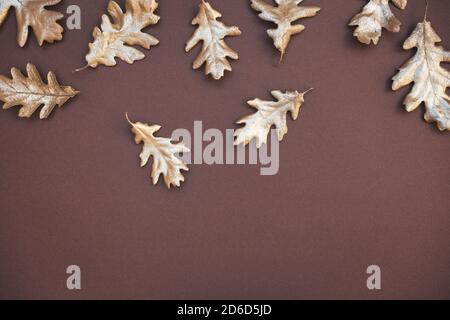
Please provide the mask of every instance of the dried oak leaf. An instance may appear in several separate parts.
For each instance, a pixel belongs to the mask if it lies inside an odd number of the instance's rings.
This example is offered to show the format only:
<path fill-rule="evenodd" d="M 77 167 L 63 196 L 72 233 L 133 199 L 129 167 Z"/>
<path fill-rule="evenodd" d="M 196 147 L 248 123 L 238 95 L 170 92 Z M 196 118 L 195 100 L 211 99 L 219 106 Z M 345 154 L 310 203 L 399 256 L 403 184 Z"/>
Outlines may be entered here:
<path fill-rule="evenodd" d="M 198 69 L 206 62 L 205 75 L 211 74 L 214 79 L 217 80 L 224 76 L 224 70 L 232 71 L 232 69 L 227 57 L 234 59 L 238 59 L 238 54 L 227 45 L 223 39 L 227 36 L 237 36 L 242 34 L 239 28 L 235 26 L 229 27 L 216 20 L 221 17 L 221 13 L 213 9 L 209 3 L 203 0 L 199 6 L 199 13 L 192 21 L 192 25 L 198 25 L 198 27 L 192 36 L 187 42 L 184 50 L 188 52 L 200 42 L 198 41 L 203 41 L 203 46 L 200 53 L 193 63 L 193 69 Z"/>
<path fill-rule="evenodd" d="M 42 104 L 43 106 L 40 112 L 40 119 L 44 119 L 48 117 L 56 105 L 60 107 L 66 103 L 69 99 L 74 97 L 79 92 L 69 86 L 61 86 L 58 82 L 54 73 L 50 71 L 47 77 L 48 85 L 43 82 L 36 67 L 32 64 L 28 63 L 26 67 L 28 77 L 26 77 L 16 68 L 11 68 L 12 80 L 0 75 L 0 100 L 4 102 L 3 109 L 7 109 L 16 106 L 21 105 L 19 112 L 19 117 L 24 117 L 29 118 Z"/>
<path fill-rule="evenodd" d="M 400 68 L 398 74 L 393 77 L 393 82 L 392 89 L 395 91 L 414 82 L 412 90 L 404 100 L 404 104 L 408 112 L 415 111 L 424 101 L 426 109 L 424 117 L 427 122 L 437 122 L 437 125 L 440 130 L 450 130 L 450 97 L 445 93 L 450 84 L 450 73 L 439 64 L 442 62 L 450 62 L 450 52 L 443 49 L 443 47 L 435 45 L 441 41 L 441 39 L 432 27 L 430 22 L 425 19 L 423 22 L 418 23 L 415 29 L 408 39 L 404 42 L 403 47 L 406 50 L 417 48 L 416 54 Z"/>
<path fill-rule="evenodd" d="M 300 108 L 304 102 L 304 95 L 312 89 L 310 89 L 302 93 L 297 91 L 291 92 L 284 92 L 277 90 L 271 92 L 272 96 L 278 100 L 277 102 L 269 101 L 264 101 L 257 98 L 247 102 L 250 106 L 258 110 L 256 113 L 243 117 L 235 123 L 240 124 L 245 124 L 245 126 L 236 130 L 235 135 L 235 145 L 243 144 L 244 146 L 251 142 L 251 140 L 256 139 L 258 149 L 262 144 L 267 142 L 267 137 L 272 126 L 275 126 L 278 139 L 278 142 L 282 140 L 284 136 L 288 131 L 286 120 L 287 112 L 290 112 L 293 120 L 296 120 L 299 114 Z"/>
<path fill-rule="evenodd" d="M 113 20 L 113 23 L 106 14 L 102 15 L 102 21 L 101 28 L 95 27 L 93 32 L 94 42 L 89 44 L 89 52 L 86 56 L 86 60 L 89 66 L 95 68 L 99 65 L 112 66 L 116 65 L 115 57 L 117 57 L 131 64 L 135 61 L 145 59 L 145 54 L 131 46 L 139 45 L 147 49 L 158 44 L 159 40 L 149 34 L 140 31 L 146 27 L 158 23 L 160 17 L 153 13 L 158 7 L 158 3 L 154 0 L 126 0 L 125 6 L 126 14 L 115 1 L 110 1 L 108 5 L 108 11 Z"/>
<path fill-rule="evenodd" d="M 135 139 L 136 144 L 144 143 L 143 150 L 140 155 L 141 163 L 141 167 L 145 166 L 149 160 L 150 156 L 153 156 L 152 167 L 152 171 L 151 175 L 153 180 L 153 184 L 157 183 L 160 175 L 163 175 L 166 186 L 170 189 L 171 184 L 172 185 L 179 187 L 184 178 L 181 172 L 181 170 L 189 171 L 186 164 L 175 155 L 177 154 L 191 151 L 181 143 L 175 144 L 171 143 L 171 139 L 166 138 L 156 137 L 153 135 L 162 127 L 158 125 L 150 125 L 139 122 L 134 123 L 129 120 L 128 115 L 126 115 L 127 121 L 131 124 Z"/>
<path fill-rule="evenodd" d="M 56 22 L 65 16 L 61 13 L 45 9 L 46 6 L 50 6 L 58 4 L 62 0 L 0 0 L 0 27 L 8 14 L 10 8 L 14 6 L 15 10 L 18 31 L 17 38 L 18 44 L 22 47 L 25 45 L 28 37 L 28 27 L 32 28 L 40 46 L 45 42 L 51 43 L 62 39 L 63 27 Z"/>
<path fill-rule="evenodd" d="M 354 36 L 357 37 L 360 42 L 368 45 L 372 42 L 376 45 L 381 37 L 382 31 L 382 27 L 392 32 L 399 32 L 400 30 L 401 23 L 394 15 L 391 10 L 389 3 L 391 1 L 400 9 L 404 10 L 407 5 L 407 0 L 370 0 L 366 5 L 361 12 L 354 16 L 348 26 L 357 26 L 354 32 Z"/>
<path fill-rule="evenodd" d="M 259 17 L 264 20 L 272 22 L 278 25 L 278 29 L 271 29 L 267 30 L 267 34 L 271 37 L 276 48 L 281 52 L 281 56 L 280 60 L 282 59 L 292 35 L 302 32 L 305 28 L 303 24 L 292 25 L 292 23 L 299 19 L 315 16 L 320 9 L 320 7 L 314 6 L 301 6 L 300 3 L 304 0 L 275 0 L 277 6 L 273 6 L 267 3 L 263 0 L 251 0 L 251 5 L 253 9 L 260 12 Z"/>

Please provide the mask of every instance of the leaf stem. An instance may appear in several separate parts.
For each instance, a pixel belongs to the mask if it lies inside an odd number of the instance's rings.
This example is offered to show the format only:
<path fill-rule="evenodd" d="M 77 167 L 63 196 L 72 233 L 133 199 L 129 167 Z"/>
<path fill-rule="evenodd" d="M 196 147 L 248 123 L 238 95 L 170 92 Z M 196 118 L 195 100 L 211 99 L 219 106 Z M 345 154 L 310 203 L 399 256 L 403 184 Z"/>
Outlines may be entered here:
<path fill-rule="evenodd" d="M 73 73 L 82 71 L 88 68 L 89 66 L 87 63 L 86 65 L 80 68 L 76 69 L 72 71 Z"/>
<path fill-rule="evenodd" d="M 302 95 L 304 95 L 309 92 L 315 89 L 313 88 L 311 88 L 302 93 Z"/>
<path fill-rule="evenodd" d="M 132 125 L 134 124 L 130 121 L 130 120 L 128 116 L 128 114 L 129 113 L 125 112 L 125 116 L 128 122 Z"/>

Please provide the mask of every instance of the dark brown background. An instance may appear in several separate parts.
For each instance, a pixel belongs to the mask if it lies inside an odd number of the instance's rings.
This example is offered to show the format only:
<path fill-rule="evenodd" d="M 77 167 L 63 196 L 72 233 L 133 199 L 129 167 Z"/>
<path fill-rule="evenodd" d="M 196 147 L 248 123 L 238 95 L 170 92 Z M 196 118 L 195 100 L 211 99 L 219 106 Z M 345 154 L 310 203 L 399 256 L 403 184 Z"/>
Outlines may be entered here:
<path fill-rule="evenodd" d="M 114 68 L 103 67 L 74 74 L 70 71 L 83 65 L 92 29 L 106 10 L 107 0 L 65 1 L 56 7 L 63 11 L 71 3 L 82 7 L 82 31 L 65 31 L 64 41 L 38 48 L 33 35 L 24 49 L 17 46 L 15 20 L 11 13 L 0 31 L 1 75 L 15 65 L 24 70 L 28 61 L 35 63 L 43 75 L 54 69 L 62 84 L 70 84 L 82 92 L 46 121 L 18 119 L 17 108 L 0 112 L 0 188 L 0 298 L 332 298 L 450 298 L 450 203 L 449 136 L 423 121 L 423 109 L 409 114 L 401 108 L 406 89 L 395 93 L 390 91 L 390 79 L 413 52 L 402 51 L 401 44 L 424 14 L 424 1 L 411 1 L 406 11 L 394 10 L 404 24 L 399 34 L 384 33 L 379 46 L 359 45 L 346 23 L 364 4 L 364 0 L 304 1 L 323 7 L 318 17 L 305 20 L 306 31 L 292 39 L 284 62 L 278 66 L 278 54 L 264 31 L 271 25 L 260 20 L 245 0 L 212 0 L 227 25 L 239 25 L 244 35 L 226 41 L 240 53 L 240 61 L 232 63 L 234 70 L 218 83 L 190 68 L 197 51 L 186 54 L 182 48 L 194 29 L 190 24 L 199 1 L 162 0 L 158 12 L 162 20 L 148 31 L 162 41 L 147 53 L 147 58 L 132 65 L 121 62 Z M 280 146 L 281 168 L 277 176 L 259 176 L 259 166 L 192 165 L 181 189 L 168 191 L 161 182 L 153 187 L 149 178 L 149 168 L 138 167 L 140 146 L 135 145 L 123 112 L 128 111 L 132 119 L 164 125 L 159 134 L 168 136 L 174 128 L 192 128 L 194 120 L 202 120 L 205 128 L 235 128 L 234 121 L 251 111 L 244 102 L 252 97 L 269 98 L 270 89 L 303 89 L 317 88 L 309 94 L 298 122 L 289 121 L 289 133 Z M 450 48 L 448 21 L 450 1 L 430 1 L 429 18 L 442 38 L 444 47 Z M 82 266 L 82 291 L 70 291 L 65 288 L 65 268 L 72 263 Z M 372 263 L 382 267 L 382 291 L 367 291 L 365 268 Z"/>

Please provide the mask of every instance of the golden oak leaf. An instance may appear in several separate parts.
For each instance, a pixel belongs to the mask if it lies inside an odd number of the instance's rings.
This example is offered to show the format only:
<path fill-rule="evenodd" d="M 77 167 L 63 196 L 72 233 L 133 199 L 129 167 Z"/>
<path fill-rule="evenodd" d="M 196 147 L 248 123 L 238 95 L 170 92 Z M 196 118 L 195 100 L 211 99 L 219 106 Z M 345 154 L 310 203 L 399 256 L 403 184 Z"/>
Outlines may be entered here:
<path fill-rule="evenodd" d="M 400 9 L 404 10 L 407 5 L 407 0 L 369 0 L 369 1 L 360 13 L 354 16 L 348 26 L 357 26 L 354 32 L 354 36 L 357 37 L 360 42 L 368 45 L 372 42 L 376 45 L 381 37 L 382 31 L 382 27 L 392 32 L 399 32 L 400 30 L 401 23 L 394 15 L 391 10 L 389 3 L 391 1 Z"/>
<path fill-rule="evenodd" d="M 126 115 L 127 121 L 131 124 L 134 135 L 136 144 L 144 143 L 143 150 L 140 155 L 141 163 L 141 167 L 145 166 L 149 160 L 150 156 L 152 156 L 152 170 L 151 175 L 153 180 L 153 184 L 157 183 L 160 175 L 163 175 L 166 186 L 170 189 L 171 184 L 172 185 L 179 187 L 184 178 L 181 172 L 181 170 L 189 171 L 186 164 L 175 155 L 177 154 L 190 151 L 183 143 L 173 144 L 169 138 L 155 137 L 154 133 L 158 131 L 161 127 L 158 125 L 150 125 L 140 122 L 134 123 L 129 120 L 128 115 Z"/>
<path fill-rule="evenodd" d="M 206 63 L 205 72 L 206 75 L 211 74 L 214 79 L 217 80 L 224 76 L 224 70 L 232 71 L 232 69 L 227 57 L 234 59 L 238 59 L 238 54 L 227 45 L 223 39 L 227 36 L 237 36 L 242 34 L 239 28 L 235 26 L 229 27 L 216 20 L 221 17 L 221 13 L 213 9 L 209 3 L 202 0 L 200 5 L 198 15 L 192 21 L 192 25 L 198 25 L 198 27 L 192 36 L 187 42 L 184 50 L 188 52 L 201 41 L 203 41 L 203 46 L 200 53 L 193 63 L 193 69 L 197 69 Z"/>
<path fill-rule="evenodd" d="M 267 142 L 267 137 L 272 126 L 275 126 L 278 139 L 278 142 L 282 140 L 284 136 L 288 131 L 286 120 L 287 112 L 290 112 L 293 120 L 296 120 L 299 114 L 300 108 L 304 102 L 304 95 L 312 89 L 310 89 L 302 93 L 296 91 L 292 92 L 283 92 L 276 90 L 271 92 L 272 96 L 278 100 L 276 102 L 270 101 L 264 101 L 257 98 L 247 102 L 252 107 L 258 110 L 256 113 L 246 116 L 235 122 L 238 124 L 245 124 L 244 127 L 237 129 L 234 135 L 236 139 L 234 143 L 236 145 L 243 144 L 244 146 L 251 142 L 251 140 L 256 139 L 258 149 L 262 144 Z"/>
<path fill-rule="evenodd" d="M 126 0 L 125 4 L 126 14 L 115 1 L 110 1 L 107 9 L 113 20 L 113 23 L 105 13 L 102 17 L 102 21 L 101 28 L 95 27 L 93 32 L 94 42 L 89 44 L 90 51 L 86 56 L 86 60 L 89 66 L 95 68 L 99 65 L 112 66 L 116 65 L 115 57 L 117 57 L 130 64 L 134 63 L 134 61 L 145 59 L 145 54 L 132 46 L 139 45 L 147 49 L 158 44 L 159 40 L 149 34 L 140 31 L 146 27 L 158 23 L 160 17 L 153 13 L 158 7 L 158 3 L 154 0 Z"/>
<path fill-rule="evenodd" d="M 281 60 L 286 51 L 291 36 L 302 32 L 305 28 L 303 24 L 292 25 L 292 23 L 299 19 L 315 16 L 320 9 L 320 7 L 314 6 L 301 6 L 300 4 L 304 0 L 275 0 L 277 6 L 273 6 L 262 0 L 251 0 L 251 5 L 253 9 L 260 12 L 259 17 L 264 20 L 272 22 L 278 25 L 277 29 L 271 29 L 267 30 L 267 34 L 272 38 L 275 46 L 281 53 Z"/>
<path fill-rule="evenodd" d="M 28 30 L 30 26 L 33 30 L 40 46 L 45 42 L 53 43 L 55 41 L 63 39 L 62 38 L 63 27 L 56 22 L 65 16 L 61 13 L 45 9 L 46 6 L 50 6 L 58 4 L 61 0 L 0 0 L 0 26 L 2 25 L 11 7 L 15 7 L 15 12 L 18 30 L 17 39 L 18 44 L 22 47 L 25 45 L 28 37 Z"/>
<path fill-rule="evenodd" d="M 16 106 L 21 105 L 19 112 L 19 117 L 24 117 L 29 118 L 42 104 L 43 106 L 40 112 L 40 119 L 44 119 L 48 117 L 56 105 L 60 107 L 66 103 L 69 99 L 74 97 L 79 92 L 68 86 L 61 86 L 58 82 L 54 73 L 50 71 L 47 77 L 48 85 L 43 82 L 36 67 L 32 64 L 28 63 L 26 67 L 28 76 L 26 77 L 16 68 L 11 68 L 12 80 L 0 75 L 0 100 L 4 102 L 3 109 L 7 109 Z"/>
<path fill-rule="evenodd" d="M 392 89 L 395 91 L 414 82 L 412 90 L 405 99 L 404 104 L 408 112 L 415 110 L 424 102 L 426 109 L 424 117 L 427 122 L 437 122 L 437 125 L 440 130 L 450 130 L 450 97 L 445 93 L 450 84 L 450 73 L 439 64 L 442 62 L 450 62 L 450 52 L 443 49 L 443 47 L 435 45 L 441 41 L 441 39 L 432 27 L 430 22 L 425 19 L 419 23 L 408 39 L 404 42 L 403 47 L 406 50 L 417 48 L 416 54 L 400 68 L 398 73 L 393 79 Z"/>

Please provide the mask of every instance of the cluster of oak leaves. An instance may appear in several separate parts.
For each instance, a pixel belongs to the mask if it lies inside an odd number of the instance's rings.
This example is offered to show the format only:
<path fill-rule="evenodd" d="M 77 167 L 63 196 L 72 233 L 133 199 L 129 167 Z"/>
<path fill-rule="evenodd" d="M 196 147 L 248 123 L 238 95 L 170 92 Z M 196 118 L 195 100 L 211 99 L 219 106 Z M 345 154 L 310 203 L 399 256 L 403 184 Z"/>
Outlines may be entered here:
<path fill-rule="evenodd" d="M 424 15 L 424 20 L 420 22 L 402 47 L 406 50 L 417 48 L 416 54 L 402 67 L 393 79 L 392 89 L 397 90 L 414 82 L 414 86 L 404 102 L 407 111 L 413 111 L 424 102 L 426 107 L 425 118 L 426 122 L 436 122 L 440 130 L 450 130 L 450 97 L 445 93 L 450 84 L 450 73 L 439 64 L 450 61 L 450 52 L 435 44 L 442 41 Z M 144 53 L 134 47 L 138 45 L 147 49 L 158 44 L 159 40 L 141 30 L 158 22 L 160 18 L 154 13 L 158 6 L 157 0 L 126 0 L 124 12 L 116 2 L 110 1 L 107 9 L 112 19 L 103 14 L 101 28 L 96 27 L 93 32 L 94 42 L 89 44 L 89 52 L 86 56 L 87 67 L 95 68 L 99 65 L 114 66 L 116 57 L 131 64 L 145 57 Z M 61 106 L 78 93 L 71 86 L 60 86 L 53 72 L 49 72 L 47 84 L 43 82 L 35 65 L 27 64 L 27 77 L 14 67 L 11 71 L 12 79 L 0 75 L 0 100 L 4 101 L 3 109 L 21 105 L 19 116 L 29 118 L 41 105 L 40 119 L 48 118 L 55 106 Z M 201 0 L 198 14 L 191 22 L 198 27 L 185 46 L 186 53 L 203 40 L 203 48 L 193 64 L 195 70 L 205 64 L 205 75 L 209 74 L 216 80 L 222 79 L 225 70 L 232 71 L 228 58 L 238 59 L 238 54 L 227 45 L 223 39 L 227 36 L 237 36 L 242 33 L 237 26 L 229 27 L 217 20 L 222 15 L 207 2 Z M 286 116 L 289 111 L 293 119 L 297 118 L 306 93 L 275 91 L 271 93 L 277 101 L 252 100 L 247 103 L 258 111 L 242 118 L 236 123 L 245 125 L 235 131 L 235 145 L 246 145 L 255 138 L 258 149 L 266 141 L 270 128 L 275 126 L 279 142 L 287 132 Z M 184 179 L 181 170 L 188 170 L 187 166 L 175 155 L 190 150 L 181 143 L 173 144 L 170 139 L 153 136 L 161 126 L 130 122 L 136 144 L 144 143 L 141 159 L 141 166 L 145 166 L 152 155 L 152 178 L 155 185 L 162 173 L 168 189 L 171 185 L 178 186 Z M 15 10 L 18 28 L 17 42 L 23 47 L 27 40 L 29 26 L 33 29 L 39 44 L 61 40 L 63 28 L 56 22 L 64 15 L 44 8 L 56 4 L 62 0 L 0 0 L 0 27 L 12 6 Z M 277 29 L 271 29 L 266 32 L 273 40 L 274 45 L 281 53 L 280 62 L 292 36 L 301 32 L 306 28 L 300 24 L 293 24 L 297 19 L 315 16 L 320 9 L 316 6 L 301 6 L 302 0 L 275 0 L 275 6 L 266 2 L 272 0 L 250 0 L 251 7 L 258 12 L 261 19 L 277 24 Z M 406 8 L 408 0 L 368 0 L 362 11 L 351 20 L 350 25 L 356 27 L 354 34 L 360 42 L 377 44 L 384 28 L 392 32 L 399 32 L 401 23 L 391 11 L 390 1 L 401 10 Z"/>

